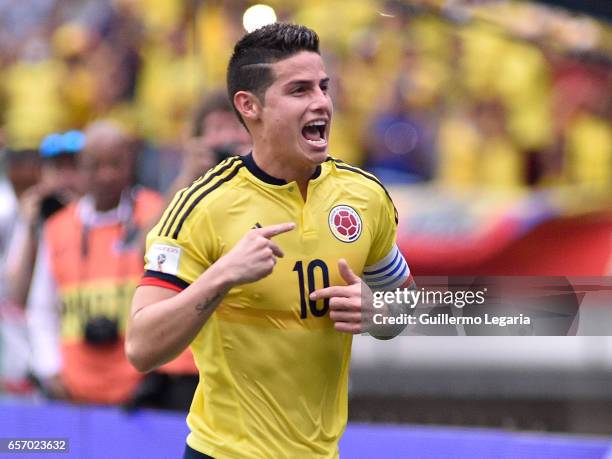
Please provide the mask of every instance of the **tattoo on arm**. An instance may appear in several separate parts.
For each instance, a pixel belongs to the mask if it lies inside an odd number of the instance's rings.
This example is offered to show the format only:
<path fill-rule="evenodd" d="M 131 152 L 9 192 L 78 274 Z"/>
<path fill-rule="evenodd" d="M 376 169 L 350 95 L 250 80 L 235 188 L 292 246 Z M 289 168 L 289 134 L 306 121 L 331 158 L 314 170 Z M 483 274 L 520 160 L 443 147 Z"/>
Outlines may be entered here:
<path fill-rule="evenodd" d="M 200 303 L 196 304 L 195 308 L 199 316 L 207 313 L 215 307 L 223 297 L 223 293 L 218 293 L 211 298 L 204 301 Z"/>

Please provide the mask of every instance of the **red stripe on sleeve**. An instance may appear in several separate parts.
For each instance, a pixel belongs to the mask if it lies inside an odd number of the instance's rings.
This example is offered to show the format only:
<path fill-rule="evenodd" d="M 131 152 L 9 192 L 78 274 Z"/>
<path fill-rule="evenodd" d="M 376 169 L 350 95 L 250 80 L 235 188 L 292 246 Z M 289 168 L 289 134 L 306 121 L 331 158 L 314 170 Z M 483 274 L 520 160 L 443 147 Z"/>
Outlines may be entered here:
<path fill-rule="evenodd" d="M 141 286 L 156 286 L 165 288 L 180 292 L 184 289 L 172 283 L 158 278 L 150 277 L 143 277 L 138 285 Z"/>

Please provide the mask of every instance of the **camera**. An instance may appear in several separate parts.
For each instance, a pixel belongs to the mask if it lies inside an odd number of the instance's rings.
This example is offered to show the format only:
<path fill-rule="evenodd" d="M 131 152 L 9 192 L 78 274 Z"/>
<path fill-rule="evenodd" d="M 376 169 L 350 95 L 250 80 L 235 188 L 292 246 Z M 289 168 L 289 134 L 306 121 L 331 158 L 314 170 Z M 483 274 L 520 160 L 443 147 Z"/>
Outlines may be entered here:
<path fill-rule="evenodd" d="M 89 344 L 95 346 L 102 346 L 117 343 L 119 339 L 119 328 L 118 321 L 105 316 L 94 316 L 87 320 L 85 328 L 85 341 Z"/>
<path fill-rule="evenodd" d="M 64 208 L 66 204 L 64 199 L 56 194 L 49 194 L 42 199 L 40 207 L 40 216 L 43 222 L 46 220 L 58 211 Z"/>
<path fill-rule="evenodd" d="M 225 144 L 214 146 L 212 150 L 217 164 L 230 157 L 236 155 L 237 148 L 237 144 L 233 144 Z"/>

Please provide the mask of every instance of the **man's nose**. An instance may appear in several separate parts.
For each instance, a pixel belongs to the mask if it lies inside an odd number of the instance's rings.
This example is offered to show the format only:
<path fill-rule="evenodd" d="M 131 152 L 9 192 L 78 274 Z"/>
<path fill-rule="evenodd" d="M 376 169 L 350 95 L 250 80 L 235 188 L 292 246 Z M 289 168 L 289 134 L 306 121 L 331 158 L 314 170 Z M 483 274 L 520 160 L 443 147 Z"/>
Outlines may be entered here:
<path fill-rule="evenodd" d="M 330 114 L 332 104 L 329 95 L 320 88 L 315 90 L 312 102 L 311 103 L 311 109 L 314 111 L 323 111 Z"/>

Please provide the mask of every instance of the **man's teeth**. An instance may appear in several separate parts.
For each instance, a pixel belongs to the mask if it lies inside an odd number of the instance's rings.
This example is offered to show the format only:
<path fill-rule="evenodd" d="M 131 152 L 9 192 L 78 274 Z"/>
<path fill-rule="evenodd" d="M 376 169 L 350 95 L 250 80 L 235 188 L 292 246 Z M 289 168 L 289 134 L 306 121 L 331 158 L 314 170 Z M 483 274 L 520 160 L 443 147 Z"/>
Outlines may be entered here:
<path fill-rule="evenodd" d="M 325 126 L 326 124 L 326 122 L 322 120 L 315 120 L 317 121 L 313 121 L 307 124 L 306 127 L 317 126 Z"/>
<path fill-rule="evenodd" d="M 323 138 L 322 138 L 318 140 L 314 140 L 306 139 L 306 141 L 317 145 L 322 145 L 326 144 L 326 140 Z"/>

